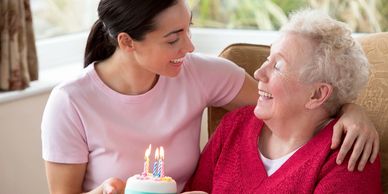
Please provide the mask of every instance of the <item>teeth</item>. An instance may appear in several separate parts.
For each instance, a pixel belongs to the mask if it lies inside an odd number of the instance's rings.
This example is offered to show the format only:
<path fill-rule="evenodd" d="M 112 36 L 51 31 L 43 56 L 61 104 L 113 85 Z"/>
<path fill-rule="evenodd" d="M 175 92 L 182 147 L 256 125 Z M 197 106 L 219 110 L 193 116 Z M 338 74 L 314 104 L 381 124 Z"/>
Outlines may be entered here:
<path fill-rule="evenodd" d="M 265 97 L 272 99 L 273 98 L 272 94 L 266 92 L 261 90 L 259 90 L 259 95 Z"/>
<path fill-rule="evenodd" d="M 179 63 L 183 62 L 184 58 L 183 56 L 182 58 L 171 60 L 172 63 Z"/>

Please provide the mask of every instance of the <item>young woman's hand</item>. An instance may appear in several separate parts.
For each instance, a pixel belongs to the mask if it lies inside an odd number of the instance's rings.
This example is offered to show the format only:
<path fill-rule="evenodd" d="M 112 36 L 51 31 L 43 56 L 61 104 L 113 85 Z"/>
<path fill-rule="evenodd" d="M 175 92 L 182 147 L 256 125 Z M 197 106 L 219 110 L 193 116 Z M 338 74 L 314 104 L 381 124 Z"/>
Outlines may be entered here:
<path fill-rule="evenodd" d="M 108 178 L 102 185 L 102 193 L 105 194 L 124 194 L 125 188 L 125 182 L 118 178 Z"/>
<path fill-rule="evenodd" d="M 372 163 L 374 162 L 376 158 L 379 151 L 379 136 L 373 124 L 364 111 L 361 107 L 355 104 L 347 104 L 342 107 L 342 114 L 340 118 L 334 127 L 331 148 L 334 149 L 340 145 L 342 141 L 342 134 L 345 134 L 339 153 L 337 157 L 337 164 L 341 164 L 343 162 L 346 155 L 350 149 L 353 149 L 352 153 L 349 160 L 348 167 L 348 171 L 353 171 L 356 166 L 357 161 L 359 161 L 357 169 L 360 171 L 362 171 L 368 161 Z"/>

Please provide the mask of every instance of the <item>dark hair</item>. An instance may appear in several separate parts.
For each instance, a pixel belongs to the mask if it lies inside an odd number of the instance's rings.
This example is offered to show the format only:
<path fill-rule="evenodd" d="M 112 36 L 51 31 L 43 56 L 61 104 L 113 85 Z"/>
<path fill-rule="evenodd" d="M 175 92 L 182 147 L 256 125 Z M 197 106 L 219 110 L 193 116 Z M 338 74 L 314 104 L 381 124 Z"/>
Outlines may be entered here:
<path fill-rule="evenodd" d="M 143 40 L 146 33 L 153 31 L 156 28 L 154 18 L 161 12 L 177 3 L 178 0 L 101 0 L 98 7 L 98 15 L 99 19 L 95 22 L 88 37 L 84 57 L 84 67 L 86 67 L 93 62 L 103 60 L 109 58 L 114 52 L 118 44 L 116 38 L 119 33 L 124 32 L 128 34 L 133 39 L 139 41 Z"/>

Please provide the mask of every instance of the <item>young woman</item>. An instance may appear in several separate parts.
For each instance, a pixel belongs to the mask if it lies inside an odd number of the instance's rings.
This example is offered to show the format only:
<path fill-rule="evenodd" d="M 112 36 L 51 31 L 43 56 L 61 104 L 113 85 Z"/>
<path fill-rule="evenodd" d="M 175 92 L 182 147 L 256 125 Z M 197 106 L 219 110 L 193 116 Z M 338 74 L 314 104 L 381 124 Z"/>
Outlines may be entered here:
<path fill-rule="evenodd" d="M 45 161 L 50 193 L 66 193 L 122 191 L 125 179 L 142 171 L 144 152 L 148 145 L 163 146 L 166 154 L 165 161 L 166 166 L 165 173 L 177 180 L 179 192 L 194 171 L 200 153 L 199 144 L 201 117 L 203 110 L 208 106 L 221 106 L 230 110 L 241 106 L 255 103 L 257 98 L 256 82 L 241 69 L 231 62 L 220 58 L 191 53 L 194 49 L 190 37 L 191 13 L 185 0 L 166 0 L 162 1 L 142 0 L 101 0 L 98 9 L 99 18 L 93 27 L 89 36 L 85 53 L 85 68 L 80 76 L 75 79 L 67 81 L 55 87 L 47 103 L 42 122 L 42 137 L 43 157 Z M 379 149 L 371 145 L 378 140 L 375 129 L 363 112 L 355 105 L 350 105 L 343 108 L 344 112 L 336 134 L 347 133 L 342 148 L 345 155 L 354 143 L 354 165 L 365 147 L 367 157 L 361 160 L 367 162 L 372 149 Z M 336 135 L 332 146 L 338 146 L 342 135 Z M 337 157 L 342 160 L 344 155 Z"/>

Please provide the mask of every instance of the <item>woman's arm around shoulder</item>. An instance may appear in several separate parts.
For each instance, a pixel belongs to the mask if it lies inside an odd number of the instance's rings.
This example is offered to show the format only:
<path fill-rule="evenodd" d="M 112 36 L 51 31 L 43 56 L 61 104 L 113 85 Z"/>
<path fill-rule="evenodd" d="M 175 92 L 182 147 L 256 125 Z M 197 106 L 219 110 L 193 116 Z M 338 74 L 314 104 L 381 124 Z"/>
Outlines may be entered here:
<path fill-rule="evenodd" d="M 368 117 L 363 108 L 356 104 L 350 103 L 343 106 L 341 110 L 341 114 L 340 118 L 334 127 L 332 139 L 332 149 L 336 148 L 342 143 L 339 153 L 337 157 L 337 164 L 342 164 L 342 161 L 344 161 L 345 157 L 350 150 L 353 150 L 350 157 L 348 165 L 348 170 L 353 171 L 356 167 L 356 163 L 358 162 L 357 170 L 362 171 L 365 166 L 367 162 L 372 163 L 376 160 L 377 155 L 379 151 L 379 135 L 372 122 Z M 342 139 L 342 135 L 345 134 L 343 141 Z"/>

